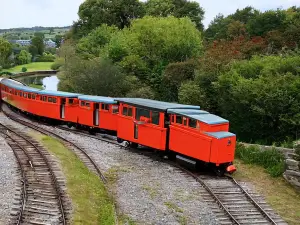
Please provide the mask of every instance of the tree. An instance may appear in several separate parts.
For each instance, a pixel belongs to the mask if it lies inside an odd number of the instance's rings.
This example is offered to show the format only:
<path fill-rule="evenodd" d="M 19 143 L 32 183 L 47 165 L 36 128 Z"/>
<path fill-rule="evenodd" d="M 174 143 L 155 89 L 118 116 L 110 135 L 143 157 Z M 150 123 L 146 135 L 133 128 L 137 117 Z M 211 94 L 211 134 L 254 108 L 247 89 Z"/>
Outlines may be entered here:
<path fill-rule="evenodd" d="M 189 17 L 196 25 L 196 26 L 199 30 L 203 30 L 203 26 L 202 21 L 204 17 L 204 11 L 197 2 L 192 2 L 185 0 L 148 0 L 145 5 L 146 13 L 147 15 L 154 16 L 158 16 L 162 17 L 173 16 L 179 18 L 185 17 Z"/>
<path fill-rule="evenodd" d="M 31 46 L 34 46 L 30 48 L 30 53 L 34 56 L 36 56 L 36 54 L 42 55 L 44 51 L 45 47 L 43 38 L 42 37 L 38 35 L 39 36 L 34 36 L 31 41 Z"/>
<path fill-rule="evenodd" d="M 10 43 L 6 40 L 2 38 L 0 38 L 0 66 L 4 66 L 8 58 L 12 53 L 12 47 Z"/>
<path fill-rule="evenodd" d="M 17 56 L 17 61 L 19 65 L 27 64 L 31 62 L 32 55 L 28 52 L 25 50 L 21 50 L 21 51 Z"/>
<path fill-rule="evenodd" d="M 63 41 L 63 36 L 61 35 L 56 35 L 54 39 L 55 44 L 56 42 L 56 46 L 58 49 L 61 45 L 62 39 Z"/>
<path fill-rule="evenodd" d="M 205 103 L 205 97 L 202 93 L 200 87 L 192 81 L 188 81 L 184 83 L 183 83 L 180 88 L 179 91 L 179 102 L 183 104 L 199 105 L 202 107 L 204 101 Z"/>
<path fill-rule="evenodd" d="M 73 34 L 76 38 L 81 37 L 85 34 L 88 33 L 97 27 L 103 24 L 106 24 L 110 26 L 114 25 L 121 29 L 130 25 L 132 19 L 138 18 L 143 15 L 143 10 L 142 3 L 137 0 L 87 0 L 81 4 L 79 10 L 78 14 L 80 18 L 73 26 Z"/>
<path fill-rule="evenodd" d="M 84 57 L 87 58 L 98 57 L 100 56 L 100 52 L 104 45 L 106 45 L 111 39 L 113 35 L 117 32 L 118 32 L 118 28 L 114 26 L 109 26 L 105 24 L 103 24 L 91 32 L 85 37 L 84 37 L 78 42 L 76 50 L 79 53 Z"/>

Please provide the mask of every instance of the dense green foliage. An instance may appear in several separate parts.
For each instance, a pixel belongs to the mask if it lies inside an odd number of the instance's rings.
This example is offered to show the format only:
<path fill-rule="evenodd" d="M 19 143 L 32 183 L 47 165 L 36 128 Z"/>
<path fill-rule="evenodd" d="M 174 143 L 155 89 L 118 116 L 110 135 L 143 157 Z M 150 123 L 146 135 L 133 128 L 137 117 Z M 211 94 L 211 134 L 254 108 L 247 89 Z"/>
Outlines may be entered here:
<path fill-rule="evenodd" d="M 32 55 L 32 56 L 41 55 L 43 54 L 45 48 L 44 41 L 42 34 L 36 33 L 34 37 L 31 39 L 31 43 L 32 41 L 30 48 L 29 46 L 29 50 Z"/>
<path fill-rule="evenodd" d="M 238 144 L 236 148 L 236 152 L 235 156 L 240 159 L 242 159 L 245 163 L 250 164 L 258 165 L 264 167 L 267 171 L 272 177 L 277 177 L 282 175 L 284 171 L 285 168 L 284 157 L 278 150 L 274 149 L 270 150 L 266 150 L 264 151 L 259 149 L 258 147 L 254 146 L 247 147 L 241 144 Z"/>
<path fill-rule="evenodd" d="M 12 52 L 12 47 L 10 43 L 6 40 L 2 38 L 0 38 L 0 68 L 4 68 L 7 67 L 8 59 Z"/>
<path fill-rule="evenodd" d="M 27 64 L 31 62 L 32 55 L 28 52 L 25 50 L 21 50 L 21 51 L 17 56 L 17 61 L 19 65 Z"/>
<path fill-rule="evenodd" d="M 300 43 L 300 8 L 294 7 L 284 10 L 272 10 L 261 12 L 251 7 L 246 7 L 226 17 L 219 15 L 214 19 L 206 30 L 202 31 L 203 10 L 197 2 L 182 0 L 150 0 L 142 2 L 135 0 L 127 1 L 87 0 L 80 6 L 79 13 L 80 18 L 74 25 L 72 31 L 68 36 L 71 40 L 63 45 L 53 68 L 61 70 L 60 90 L 64 90 L 98 95 L 139 97 L 199 105 L 204 109 L 228 119 L 231 124 L 231 129 L 240 140 L 268 144 L 281 144 L 296 139 L 300 126 L 300 75 L 300 59 L 298 47 Z"/>

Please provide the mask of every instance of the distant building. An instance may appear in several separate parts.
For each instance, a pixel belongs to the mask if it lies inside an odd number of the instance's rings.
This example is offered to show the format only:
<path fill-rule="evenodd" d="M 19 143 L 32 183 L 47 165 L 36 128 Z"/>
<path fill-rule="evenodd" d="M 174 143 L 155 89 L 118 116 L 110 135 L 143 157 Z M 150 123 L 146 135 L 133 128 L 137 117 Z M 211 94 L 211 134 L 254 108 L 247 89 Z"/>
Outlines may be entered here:
<path fill-rule="evenodd" d="M 16 40 L 13 42 L 22 46 L 27 46 L 31 45 L 31 40 Z"/>
<path fill-rule="evenodd" d="M 44 41 L 45 46 L 49 48 L 56 48 L 56 43 L 53 41 L 49 39 L 50 40 Z"/>

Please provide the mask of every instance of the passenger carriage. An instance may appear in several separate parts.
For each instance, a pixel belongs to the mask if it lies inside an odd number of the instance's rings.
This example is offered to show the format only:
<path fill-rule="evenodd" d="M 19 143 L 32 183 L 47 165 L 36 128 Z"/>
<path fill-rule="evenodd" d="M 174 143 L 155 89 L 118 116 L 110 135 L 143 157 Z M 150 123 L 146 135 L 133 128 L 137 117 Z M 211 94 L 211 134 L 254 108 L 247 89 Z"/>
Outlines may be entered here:
<path fill-rule="evenodd" d="M 78 115 L 80 115 L 78 123 L 84 126 L 91 128 L 96 128 L 116 132 L 117 128 L 117 124 L 119 108 L 117 102 L 113 98 L 97 96 L 82 95 L 78 97 L 79 100 Z"/>
<path fill-rule="evenodd" d="M 129 141 L 134 147 L 138 144 L 164 151 L 168 148 L 168 144 L 167 140 L 168 132 L 169 118 L 167 115 L 167 109 L 200 109 L 200 106 L 185 105 L 177 104 L 146 99 L 132 98 L 121 98 L 118 99 L 120 110 L 118 121 L 117 132 L 118 138 L 120 142 L 124 140 Z"/>

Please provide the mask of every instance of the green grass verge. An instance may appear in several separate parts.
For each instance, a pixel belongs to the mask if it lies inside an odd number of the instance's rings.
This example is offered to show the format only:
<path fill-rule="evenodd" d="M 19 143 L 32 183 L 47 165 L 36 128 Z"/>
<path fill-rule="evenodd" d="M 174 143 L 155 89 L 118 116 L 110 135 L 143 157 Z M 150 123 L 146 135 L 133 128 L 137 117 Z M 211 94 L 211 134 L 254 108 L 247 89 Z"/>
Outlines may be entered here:
<path fill-rule="evenodd" d="M 35 134 L 34 136 L 53 154 L 59 159 L 64 173 L 67 180 L 67 191 L 73 203 L 74 211 L 72 224 L 92 224 L 111 225 L 115 224 L 115 211 L 113 199 L 109 195 L 102 181 L 100 181 L 97 175 L 89 171 L 89 170 L 73 152 L 64 147 L 64 145 L 55 139 L 47 136 Z"/>
<path fill-rule="evenodd" d="M 276 150 L 275 149 L 263 151 L 259 149 L 259 148 L 255 146 L 245 147 L 245 146 L 241 144 L 237 144 L 235 155 L 236 158 L 241 159 L 244 163 L 248 164 L 252 164 L 261 166 L 266 169 L 267 172 L 273 177 L 277 177 L 282 175 L 284 171 L 285 164 L 284 162 L 284 158 L 283 154 Z"/>
<path fill-rule="evenodd" d="M 14 73 L 18 73 L 22 72 L 22 68 L 25 67 L 27 68 L 27 72 L 30 72 L 42 70 L 51 70 L 51 64 L 52 66 L 53 62 L 34 62 L 29 64 L 21 65 L 5 70 L 5 69 L 2 71 L 6 71 Z"/>

